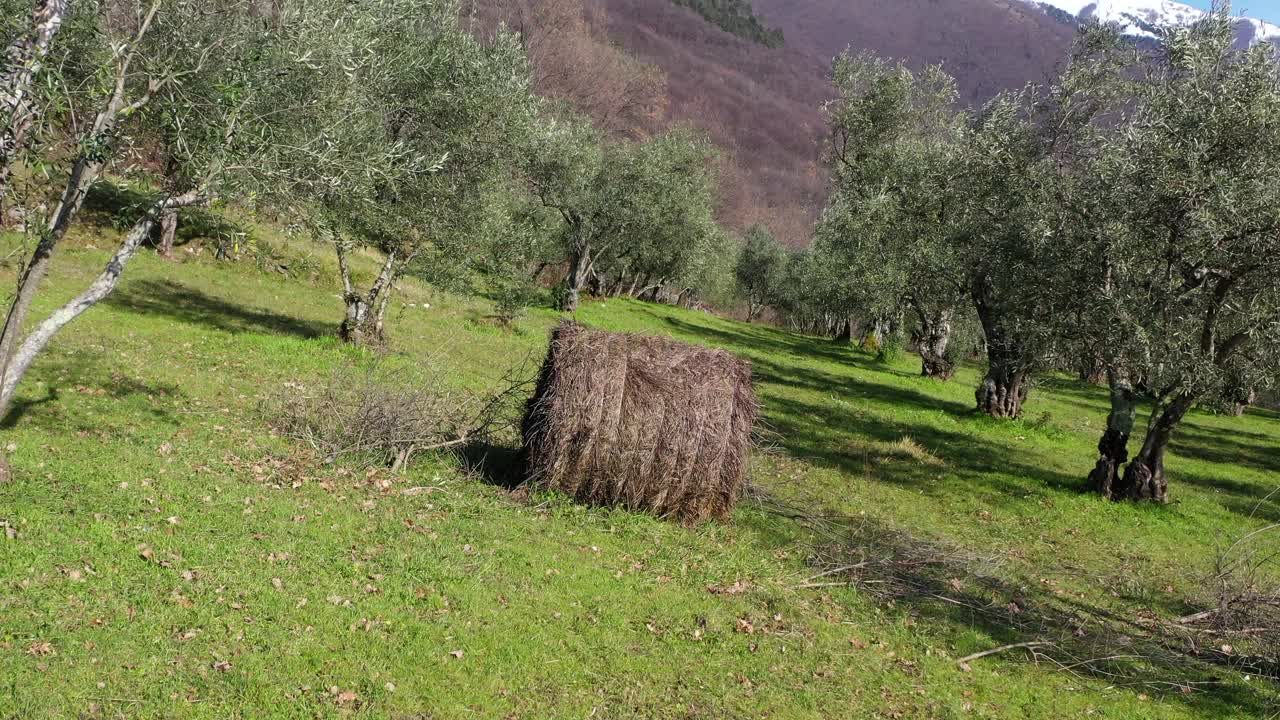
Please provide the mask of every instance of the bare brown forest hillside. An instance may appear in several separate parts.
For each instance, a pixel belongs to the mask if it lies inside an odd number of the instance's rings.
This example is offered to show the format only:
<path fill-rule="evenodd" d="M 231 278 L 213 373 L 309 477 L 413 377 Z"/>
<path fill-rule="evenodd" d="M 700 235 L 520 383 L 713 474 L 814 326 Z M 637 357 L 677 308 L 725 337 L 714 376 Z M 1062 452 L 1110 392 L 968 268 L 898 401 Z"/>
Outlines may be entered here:
<path fill-rule="evenodd" d="M 824 134 L 819 106 L 830 95 L 826 75 L 832 57 L 849 46 L 921 65 L 940 61 L 956 76 L 965 102 L 980 103 L 1003 89 L 1050 78 L 1063 58 L 1073 29 L 1024 4 L 1005 0 L 755 0 L 752 6 L 766 25 L 782 30 L 785 45 L 775 50 L 728 34 L 668 0 L 603 0 L 607 8 L 609 33 L 628 53 L 660 67 L 666 74 L 669 94 L 668 118 L 704 127 L 720 146 L 731 149 L 738 164 L 729 214 L 740 222 L 764 221 L 791 244 L 802 244 L 823 197 L 824 180 L 820 162 Z"/>
<path fill-rule="evenodd" d="M 1049 79 L 1064 56 L 1073 29 L 1016 0 L 755 0 L 753 9 L 766 26 L 782 30 L 784 45 L 774 49 L 724 32 L 693 11 L 668 0 L 478 0 L 530 35 L 533 61 L 544 93 L 563 98 L 617 132 L 642 133 L 673 124 L 689 124 L 702 129 L 724 150 L 721 220 L 738 230 L 760 221 L 791 246 L 804 245 L 824 196 L 825 177 L 820 163 L 824 134 L 820 105 L 831 95 L 826 77 L 832 57 L 848 46 L 921 65 L 941 61 L 957 78 L 964 101 L 978 104 L 1005 88 Z M 628 56 L 661 72 L 654 74 L 627 63 Z"/>

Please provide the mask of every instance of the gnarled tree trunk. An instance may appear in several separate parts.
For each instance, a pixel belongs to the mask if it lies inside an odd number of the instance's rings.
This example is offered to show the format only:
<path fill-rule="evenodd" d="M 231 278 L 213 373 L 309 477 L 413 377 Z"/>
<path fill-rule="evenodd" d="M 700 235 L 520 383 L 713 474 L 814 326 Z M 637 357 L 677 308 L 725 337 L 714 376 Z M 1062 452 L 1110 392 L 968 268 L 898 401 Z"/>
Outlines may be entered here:
<path fill-rule="evenodd" d="M 589 249 L 574 251 L 570 259 L 570 264 L 566 279 L 566 286 L 560 309 L 566 312 L 576 312 L 580 303 L 581 293 L 591 269 L 591 261 Z"/>
<path fill-rule="evenodd" d="M 993 359 L 985 376 L 975 392 L 975 396 L 978 410 L 998 419 L 1012 419 L 1021 417 L 1022 409 L 1030 389 L 1030 374 Z"/>
<path fill-rule="evenodd" d="M 1131 382 L 1124 372 L 1113 369 L 1107 372 L 1110 389 L 1110 410 L 1105 431 L 1098 444 L 1100 457 L 1089 477 L 1090 484 L 1097 492 L 1110 499 L 1116 499 L 1115 489 L 1121 468 L 1128 459 L 1127 445 L 1135 422 L 1137 397 Z"/>
<path fill-rule="evenodd" d="M 851 344 L 853 340 L 853 332 L 854 322 L 852 316 L 845 316 L 843 320 L 839 322 L 838 326 L 833 338 L 833 342 L 840 344 Z"/>
<path fill-rule="evenodd" d="M 336 245 L 344 293 L 345 314 L 338 333 L 341 341 L 357 345 L 381 345 L 385 340 L 383 321 L 399 259 L 398 252 L 394 249 L 389 252 L 377 278 L 366 293 L 361 293 L 353 287 L 347 256 L 348 248 L 346 243 L 339 241 Z"/>
<path fill-rule="evenodd" d="M 1021 417 L 1023 405 L 1028 395 L 1031 381 L 1031 369 L 1017 340 L 1010 335 L 1001 320 L 989 279 L 980 275 L 973 284 L 973 300 L 983 330 L 988 360 L 988 370 L 975 392 L 976 406 L 978 410 L 998 419 L 1008 419 Z"/>
<path fill-rule="evenodd" d="M 165 257 L 172 257 L 178 223 L 178 213 L 176 209 L 172 209 L 165 212 L 158 222 L 158 237 L 156 243 L 157 253 Z"/>
<path fill-rule="evenodd" d="M 920 332 L 918 346 L 918 351 L 922 361 L 922 375 L 944 381 L 948 380 L 954 375 L 955 365 L 947 354 L 951 340 L 954 312 L 952 308 L 945 307 L 931 313 L 926 311 L 919 303 L 911 302 L 920 320 Z"/>
<path fill-rule="evenodd" d="M 1115 499 L 1148 500 L 1163 503 L 1168 501 L 1167 489 L 1168 485 L 1164 470 L 1163 459 L 1175 428 L 1194 403 L 1194 396 L 1183 394 L 1164 407 L 1157 406 L 1148 425 L 1147 435 L 1139 452 L 1128 466 L 1120 482 L 1114 486 L 1112 495 Z"/>
<path fill-rule="evenodd" d="M 1106 369 L 1106 365 L 1100 356 L 1094 353 L 1087 353 L 1078 360 L 1077 372 L 1080 380 L 1096 385 L 1100 384 L 1104 381 L 1109 381 L 1108 373 Z"/>
<path fill-rule="evenodd" d="M 1243 416 L 1248 407 L 1249 407 L 1257 402 L 1257 392 L 1252 388 L 1235 387 L 1228 391 L 1224 398 L 1226 412 L 1232 416 L 1237 417 Z"/>

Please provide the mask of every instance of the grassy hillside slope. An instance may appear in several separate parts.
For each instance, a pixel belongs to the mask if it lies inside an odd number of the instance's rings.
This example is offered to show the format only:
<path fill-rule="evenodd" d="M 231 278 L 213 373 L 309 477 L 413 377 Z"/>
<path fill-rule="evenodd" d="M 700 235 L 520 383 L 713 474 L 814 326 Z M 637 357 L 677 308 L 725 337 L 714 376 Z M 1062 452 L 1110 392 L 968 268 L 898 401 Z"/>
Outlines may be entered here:
<path fill-rule="evenodd" d="M 1165 508 L 1108 503 L 1080 490 L 1106 410 L 1101 389 L 1050 379 L 1035 390 L 1026 422 L 1000 424 L 970 414 L 972 369 L 945 385 L 920 379 L 911 357 L 885 368 L 850 348 L 704 315 L 630 301 L 588 304 L 578 317 L 594 327 L 665 334 L 729 349 L 752 359 L 776 452 L 755 456 L 751 479 L 766 491 L 817 511 L 842 513 L 900 544 L 926 538 L 983 557 L 1020 596 L 1007 624 L 933 598 L 903 596 L 889 603 L 865 590 L 815 582 L 809 527 L 746 502 L 730 522 L 689 530 L 626 512 L 579 508 L 554 497 L 512 495 L 497 472 L 461 472 L 452 457 L 424 458 L 401 477 L 321 464 L 304 448 L 272 435 L 261 407 L 287 383 L 322 383 L 336 368 L 370 361 L 331 339 L 342 308 L 332 283 L 299 281 L 185 253 L 182 263 L 141 256 L 114 297 L 79 320 L 35 367 L 4 430 L 15 477 L 0 492 L 0 640 L 0 717 L 801 718 L 1261 717 L 1276 711 L 1274 689 L 1224 665 L 1204 688 L 1123 687 L 1109 677 L 1060 671 L 1015 650 L 957 666 L 954 658 L 1027 638 L 1016 621 L 1043 597 L 1129 614 L 1182 615 L 1221 540 L 1280 519 L 1280 502 L 1263 499 L 1280 477 L 1280 416 L 1261 410 L 1241 419 L 1195 414 L 1180 433 L 1169 463 L 1177 502 Z M 487 305 L 407 284 L 390 326 L 398 363 L 443 362 L 458 385 L 491 387 L 522 357 L 540 359 L 554 314 L 535 312 L 509 333 L 486 324 Z M 109 240 L 85 236 L 60 257 L 44 307 L 69 295 L 105 262 Z M 982 597 L 975 579 L 958 575 L 945 597 Z"/>

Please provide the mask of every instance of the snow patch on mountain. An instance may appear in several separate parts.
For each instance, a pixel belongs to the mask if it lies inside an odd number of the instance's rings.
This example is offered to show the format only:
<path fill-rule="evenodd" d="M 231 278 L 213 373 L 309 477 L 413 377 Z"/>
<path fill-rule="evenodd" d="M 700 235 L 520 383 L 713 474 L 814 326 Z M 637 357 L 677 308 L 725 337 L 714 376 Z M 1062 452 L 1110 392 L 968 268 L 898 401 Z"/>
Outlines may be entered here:
<path fill-rule="evenodd" d="M 1103 22 L 1119 23 L 1126 34 L 1141 37 L 1154 38 L 1156 29 L 1161 26 L 1184 25 L 1198 21 L 1207 15 L 1204 11 L 1172 0 L 1025 0 L 1034 4 L 1048 6 L 1062 11 L 1079 20 L 1096 19 Z M 1237 19 L 1237 29 L 1242 39 L 1250 44 L 1265 41 L 1280 42 L 1280 26 L 1257 19 L 1242 17 Z"/>

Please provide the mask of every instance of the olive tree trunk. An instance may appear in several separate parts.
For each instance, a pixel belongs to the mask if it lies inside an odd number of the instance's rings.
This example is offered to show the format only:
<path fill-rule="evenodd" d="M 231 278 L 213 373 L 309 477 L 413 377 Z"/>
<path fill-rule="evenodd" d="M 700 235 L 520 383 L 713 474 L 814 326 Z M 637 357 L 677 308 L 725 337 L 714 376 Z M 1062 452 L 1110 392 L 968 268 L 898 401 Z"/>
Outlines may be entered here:
<path fill-rule="evenodd" d="M 947 307 L 941 308 L 933 312 L 926 311 L 919 303 L 911 302 L 920 320 L 920 332 L 918 340 L 918 352 L 922 361 L 922 375 L 944 381 L 949 380 L 955 373 L 955 364 L 947 355 L 952 337 L 954 310 Z"/>
<path fill-rule="evenodd" d="M 339 240 L 336 244 L 341 278 L 343 285 L 343 297 L 345 308 L 344 318 L 337 333 L 341 341 L 357 345 L 380 345 L 385 339 L 383 323 L 391 292 L 391 288 L 400 258 L 396 249 L 389 252 L 376 279 L 367 292 L 361 293 L 353 285 L 348 258 L 350 247 L 345 241 Z"/>
<path fill-rule="evenodd" d="M 175 208 L 165 212 L 158 222 L 158 238 L 156 242 L 156 250 L 159 255 L 171 258 L 175 242 L 178 223 L 178 212 Z"/>
<path fill-rule="evenodd" d="M 1147 435 L 1140 450 L 1126 469 L 1119 483 L 1113 487 L 1112 497 L 1116 499 L 1147 500 L 1163 503 L 1168 502 L 1167 483 L 1163 465 L 1164 457 L 1175 428 L 1194 404 L 1194 397 L 1183 393 L 1166 405 L 1157 405 L 1148 424 Z"/>
<path fill-rule="evenodd" d="M 853 329 L 855 324 L 852 316 L 845 316 L 843 320 L 839 322 L 832 341 L 838 344 L 852 344 L 854 335 Z"/>
<path fill-rule="evenodd" d="M 1110 408 L 1104 433 L 1098 444 L 1100 457 L 1089 477 L 1090 485 L 1103 496 L 1110 499 L 1116 499 L 1116 488 L 1122 466 L 1128 459 L 1128 442 L 1135 423 L 1137 396 L 1130 380 L 1124 372 L 1112 369 L 1107 372 L 1110 394 Z"/>
<path fill-rule="evenodd" d="M 1246 388 L 1236 387 L 1229 390 L 1224 398 L 1226 412 L 1232 416 L 1237 417 L 1243 416 L 1248 408 L 1256 403 L 1258 396 L 1256 390 L 1252 388 Z"/>
<path fill-rule="evenodd" d="M 1029 393 L 1031 381 L 1031 369 L 1024 350 L 1002 320 L 989 280 L 980 276 L 974 283 L 973 294 L 974 303 L 983 331 L 988 363 L 988 370 L 975 392 L 976 406 L 979 411 L 998 419 L 1020 418 L 1024 403 Z"/>
<path fill-rule="evenodd" d="M 589 247 L 572 252 L 569 268 L 566 278 L 566 284 L 565 293 L 561 301 L 561 310 L 568 312 L 576 312 L 580 303 L 581 293 L 592 266 Z"/>
<path fill-rule="evenodd" d="M 882 317 L 876 316 L 863 329 L 859 344 L 864 348 L 869 348 L 874 345 L 878 352 L 883 345 L 885 336 L 885 322 Z"/>
<path fill-rule="evenodd" d="M 1028 373 L 1016 369 L 1011 365 L 995 360 L 989 366 L 988 371 L 975 392 L 976 406 L 978 410 L 998 419 L 1012 419 L 1020 417 L 1030 388 L 1030 377 Z"/>

